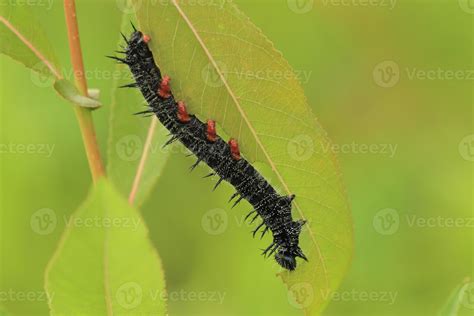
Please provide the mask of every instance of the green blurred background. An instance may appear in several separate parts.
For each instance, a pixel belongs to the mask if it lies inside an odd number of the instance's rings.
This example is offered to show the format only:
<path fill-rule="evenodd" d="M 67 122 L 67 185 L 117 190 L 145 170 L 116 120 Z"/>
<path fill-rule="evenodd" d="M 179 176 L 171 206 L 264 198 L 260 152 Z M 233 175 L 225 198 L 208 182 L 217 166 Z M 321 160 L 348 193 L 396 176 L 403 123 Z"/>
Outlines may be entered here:
<path fill-rule="evenodd" d="M 302 76 L 301 80 L 313 110 L 335 144 L 351 146 L 339 155 L 353 214 L 355 233 L 355 254 L 351 268 L 324 315 L 435 315 L 452 291 L 464 278 L 473 276 L 474 220 L 472 190 L 474 152 L 473 105 L 473 58 L 474 2 L 467 0 L 332 1 L 328 0 L 235 0 L 237 4 L 263 31 Z M 0 58 L 1 144 L 33 144 L 38 151 L 43 144 L 52 154 L 7 152 L 1 154 L 1 265 L 0 302 L 14 315 L 42 315 L 48 313 L 46 297 L 42 295 L 44 270 L 64 228 L 64 221 L 85 198 L 91 181 L 80 134 L 72 108 L 50 89 L 34 84 L 30 71 L 2 54 Z M 169 311 L 171 315 L 300 315 L 301 311 L 288 298 L 284 287 L 271 271 L 272 260 L 263 261 L 258 254 L 259 245 L 249 235 L 251 227 L 240 224 L 248 204 L 228 212 L 229 185 L 211 194 L 211 183 L 187 172 L 191 160 L 177 151 L 172 156 L 143 211 L 152 239 L 163 261 L 170 296 Z M 121 16 L 120 1 L 89 0 L 77 2 L 83 52 L 90 87 L 99 88 L 104 107 L 93 114 L 102 151 L 106 153 L 109 110 L 114 64 L 103 57 L 116 49 Z M 69 54 L 61 1 L 43 1 L 45 8 L 40 19 L 53 40 L 61 64 L 69 66 Z M 45 235 L 37 234 L 30 226 L 31 215 L 43 208 L 54 210 L 58 220 L 55 230 Z M 227 210 L 227 225 L 216 235 L 206 232 L 206 216 L 215 209 Z M 470 299 L 463 303 L 461 315 L 474 314 L 474 292 Z M 5 299 L 4 293 L 35 293 L 33 299 Z M 460 71 L 458 76 L 450 76 L 448 71 Z M 198 299 L 192 294 L 206 292 Z M 459 226 L 449 225 L 458 218 Z M 420 219 L 428 219 L 430 224 L 423 224 Z"/>

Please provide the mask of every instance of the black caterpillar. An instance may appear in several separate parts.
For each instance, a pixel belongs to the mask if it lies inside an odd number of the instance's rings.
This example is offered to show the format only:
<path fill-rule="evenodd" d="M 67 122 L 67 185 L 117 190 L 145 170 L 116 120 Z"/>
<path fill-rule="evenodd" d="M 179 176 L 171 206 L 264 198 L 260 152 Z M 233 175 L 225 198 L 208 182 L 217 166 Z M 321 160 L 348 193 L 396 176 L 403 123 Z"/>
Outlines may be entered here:
<path fill-rule="evenodd" d="M 127 45 L 124 51 L 117 52 L 125 54 L 125 58 L 109 57 L 128 65 L 136 82 L 122 87 L 139 88 L 150 108 L 136 114 L 155 114 L 159 120 L 170 132 L 171 138 L 164 146 L 178 140 L 193 153 L 197 156 L 197 160 L 191 167 L 191 171 L 202 161 L 215 171 L 205 177 L 217 175 L 219 179 L 214 189 L 224 180 L 233 185 L 236 190 L 229 201 L 237 198 L 233 206 L 237 205 L 242 199 L 246 199 L 255 209 L 246 216 L 245 221 L 253 214 L 252 223 L 259 215 L 263 221 L 253 232 L 253 237 L 264 226 L 261 237 L 270 229 L 273 235 L 273 242 L 261 253 L 266 257 L 275 253 L 275 259 L 281 266 L 289 270 L 294 270 L 297 264 L 296 256 L 308 261 L 299 246 L 299 235 L 304 224 L 303 220 L 293 221 L 291 213 L 291 204 L 296 195 L 280 196 L 276 191 L 254 168 L 248 161 L 241 157 L 236 139 L 230 139 L 227 143 L 216 134 L 215 122 L 209 119 L 205 124 L 195 116 L 187 113 L 186 107 L 183 101 L 176 102 L 170 87 L 170 78 L 166 76 L 162 77 L 160 70 L 156 65 L 148 44 L 150 37 L 137 30 L 133 26 L 134 30 L 129 39 L 122 35 Z"/>

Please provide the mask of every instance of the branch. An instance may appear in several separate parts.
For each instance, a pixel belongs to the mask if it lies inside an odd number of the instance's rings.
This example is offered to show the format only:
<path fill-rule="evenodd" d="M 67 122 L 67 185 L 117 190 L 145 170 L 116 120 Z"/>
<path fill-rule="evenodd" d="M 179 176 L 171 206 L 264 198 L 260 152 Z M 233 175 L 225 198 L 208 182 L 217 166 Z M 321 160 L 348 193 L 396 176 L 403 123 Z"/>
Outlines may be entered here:
<path fill-rule="evenodd" d="M 88 96 L 87 89 L 87 81 L 84 73 L 84 69 L 77 19 L 76 17 L 75 0 L 64 0 L 64 7 L 71 57 L 71 61 L 73 66 L 75 82 L 78 89 L 84 96 Z M 91 172 L 94 182 L 95 182 L 101 177 L 105 176 L 105 171 L 103 166 L 92 119 L 91 111 L 92 110 L 77 106 L 75 110 L 81 131 Z"/>

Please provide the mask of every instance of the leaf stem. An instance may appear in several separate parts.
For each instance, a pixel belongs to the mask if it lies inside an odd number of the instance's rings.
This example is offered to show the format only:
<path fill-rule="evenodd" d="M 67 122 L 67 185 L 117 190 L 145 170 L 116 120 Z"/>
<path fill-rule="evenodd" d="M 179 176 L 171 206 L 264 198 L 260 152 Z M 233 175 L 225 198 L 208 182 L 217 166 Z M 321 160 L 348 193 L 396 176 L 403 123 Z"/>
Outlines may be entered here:
<path fill-rule="evenodd" d="M 75 83 L 77 88 L 84 96 L 88 96 L 87 87 L 87 83 L 85 75 L 77 20 L 75 4 L 75 0 L 64 0 L 64 6 L 66 23 L 68 31 L 68 36 L 71 56 L 71 60 L 74 72 Z M 76 105 L 75 111 L 82 135 L 83 140 L 91 172 L 94 182 L 105 175 L 105 170 L 103 166 L 92 117 L 91 110 Z"/>

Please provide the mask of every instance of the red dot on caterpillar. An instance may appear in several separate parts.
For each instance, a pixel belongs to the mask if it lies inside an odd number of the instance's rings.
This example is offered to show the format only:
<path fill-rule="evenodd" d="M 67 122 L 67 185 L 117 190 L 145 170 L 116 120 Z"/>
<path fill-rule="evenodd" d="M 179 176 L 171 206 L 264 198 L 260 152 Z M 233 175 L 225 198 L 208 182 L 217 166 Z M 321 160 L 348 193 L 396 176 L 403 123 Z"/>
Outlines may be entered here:
<path fill-rule="evenodd" d="M 144 43 L 145 42 L 147 44 L 151 41 L 151 37 L 145 34 L 144 33 L 142 38 Z"/>
<path fill-rule="evenodd" d="M 158 91 L 159 96 L 166 99 L 170 97 L 171 95 L 171 89 L 170 84 L 171 78 L 168 76 L 164 76 L 161 81 Z"/>
<path fill-rule="evenodd" d="M 239 160 L 241 159 L 240 155 L 240 151 L 239 149 L 237 140 L 236 140 L 232 138 L 228 141 L 230 147 L 232 158 L 235 160 Z"/>
<path fill-rule="evenodd" d="M 208 120 L 207 123 L 207 134 L 206 134 L 208 141 L 213 142 L 215 142 L 217 138 L 216 132 L 215 121 L 211 120 Z"/>
<path fill-rule="evenodd" d="M 177 105 L 178 109 L 178 113 L 177 114 L 178 120 L 183 123 L 186 123 L 190 121 L 190 117 L 186 109 L 186 107 L 184 101 L 178 101 Z"/>

